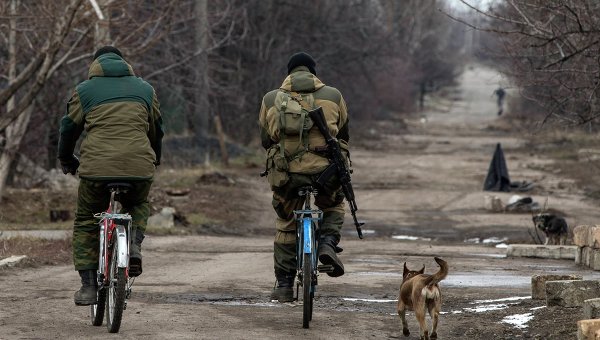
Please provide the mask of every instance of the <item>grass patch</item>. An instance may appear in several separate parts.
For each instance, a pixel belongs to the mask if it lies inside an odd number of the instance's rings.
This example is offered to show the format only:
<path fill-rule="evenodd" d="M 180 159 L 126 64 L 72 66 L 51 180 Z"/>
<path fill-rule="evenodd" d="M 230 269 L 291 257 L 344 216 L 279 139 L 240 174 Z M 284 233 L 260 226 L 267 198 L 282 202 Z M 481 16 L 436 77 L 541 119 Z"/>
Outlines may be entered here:
<path fill-rule="evenodd" d="M 186 219 L 189 224 L 193 226 L 203 225 L 214 224 L 218 224 L 219 221 L 212 219 L 201 213 L 193 213 L 187 216 L 186 215 Z"/>
<path fill-rule="evenodd" d="M 18 223 L 4 222 L 0 222 L 0 230 L 69 230 L 73 228 L 73 221 L 65 221 L 61 222 L 57 222 L 37 223 L 23 223 L 25 224 Z"/>
<path fill-rule="evenodd" d="M 600 160 L 592 159 L 586 159 L 586 152 L 580 153 L 580 150 L 596 150 L 600 151 L 600 136 L 583 131 L 572 131 L 548 130 L 530 136 L 527 146 L 525 151 L 554 160 L 554 164 L 550 167 L 541 165 L 539 170 L 552 171 L 558 171 L 575 180 L 578 190 L 581 190 L 586 197 L 595 201 L 600 200 Z M 598 154 L 592 151 L 593 156 Z"/>
<path fill-rule="evenodd" d="M 72 263 L 72 244 L 71 239 L 51 240 L 28 237 L 13 237 L 15 238 L 4 239 L 0 240 L 0 259 L 6 258 L 15 255 L 27 255 L 26 259 L 17 264 L 17 267 L 34 267 L 44 265 L 58 265 Z"/>
<path fill-rule="evenodd" d="M 161 227 L 147 226 L 145 233 L 147 235 L 161 236 L 176 235 L 188 234 L 189 233 L 185 230 L 178 227 L 168 228 Z"/>
<path fill-rule="evenodd" d="M 203 167 L 195 167 L 191 168 L 167 169 L 157 172 L 154 179 L 155 184 L 176 189 L 180 189 L 193 187 L 201 176 L 214 171 L 215 169 Z"/>

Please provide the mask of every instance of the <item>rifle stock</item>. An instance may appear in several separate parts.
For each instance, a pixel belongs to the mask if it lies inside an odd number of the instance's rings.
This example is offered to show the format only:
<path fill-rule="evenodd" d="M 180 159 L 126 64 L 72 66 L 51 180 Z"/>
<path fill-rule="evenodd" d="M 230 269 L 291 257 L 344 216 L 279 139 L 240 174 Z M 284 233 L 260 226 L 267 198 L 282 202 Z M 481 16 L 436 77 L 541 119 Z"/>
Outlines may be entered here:
<path fill-rule="evenodd" d="M 333 169 L 341 184 L 342 191 L 349 205 L 351 213 L 359 238 L 363 238 L 361 227 L 365 222 L 359 222 L 356 216 L 357 207 L 353 190 L 351 183 L 350 171 L 347 167 L 337 140 L 331 136 L 325 120 L 323 112 L 321 107 L 319 107 L 309 112 L 310 117 L 321 133 L 324 137 L 327 145 L 327 156 L 331 164 L 325 171 L 328 175 Z"/>

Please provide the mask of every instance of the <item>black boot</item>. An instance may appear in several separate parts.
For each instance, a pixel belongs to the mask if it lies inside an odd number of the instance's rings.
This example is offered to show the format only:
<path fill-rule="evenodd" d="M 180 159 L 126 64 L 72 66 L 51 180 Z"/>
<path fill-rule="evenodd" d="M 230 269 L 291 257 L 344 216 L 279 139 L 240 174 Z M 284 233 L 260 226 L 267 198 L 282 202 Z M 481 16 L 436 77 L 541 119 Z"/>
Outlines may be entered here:
<path fill-rule="evenodd" d="M 141 245 L 143 240 L 145 236 L 141 231 L 136 229 L 133 233 L 135 237 L 131 246 L 130 250 L 129 273 L 129 277 L 136 277 L 142 274 L 142 262 Z"/>
<path fill-rule="evenodd" d="M 337 256 L 336 252 L 341 252 L 341 248 L 337 247 L 338 242 L 336 238 L 331 236 L 326 236 L 319 239 L 318 254 L 319 260 L 322 264 L 327 265 L 333 266 L 333 270 L 326 273 L 332 277 L 338 277 L 344 275 L 344 268 L 342 263 Z"/>
<path fill-rule="evenodd" d="M 282 303 L 288 302 L 292 302 L 294 300 L 293 295 L 294 274 L 284 273 L 276 273 L 276 278 L 277 280 L 276 285 L 273 289 L 271 296 L 271 300 L 276 300 Z"/>
<path fill-rule="evenodd" d="M 74 297 L 74 301 L 76 305 L 81 306 L 85 306 L 95 304 L 97 303 L 97 289 L 96 270 L 79 270 L 79 274 L 81 278 L 82 287 L 75 293 Z"/>

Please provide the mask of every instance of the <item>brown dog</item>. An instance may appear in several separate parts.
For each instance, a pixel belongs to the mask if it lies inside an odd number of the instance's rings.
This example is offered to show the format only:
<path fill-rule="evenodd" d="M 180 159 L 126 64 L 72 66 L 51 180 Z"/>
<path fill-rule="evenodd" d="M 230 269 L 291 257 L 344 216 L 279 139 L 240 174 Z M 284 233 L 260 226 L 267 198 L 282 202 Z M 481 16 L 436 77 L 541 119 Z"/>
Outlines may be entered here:
<path fill-rule="evenodd" d="M 403 333 L 406 337 L 410 334 L 405 317 L 406 310 L 414 310 L 420 329 L 420 335 L 422 340 L 437 339 L 437 327 L 442 300 L 441 291 L 438 284 L 441 280 L 445 279 L 448 273 L 448 267 L 447 262 L 437 257 L 434 258 L 440 267 L 439 271 L 432 275 L 424 274 L 425 266 L 419 271 L 412 271 L 408 269 L 405 261 L 404 266 L 403 279 L 400 288 L 397 310 L 402 322 L 403 329 Z M 427 311 L 432 319 L 432 327 L 430 336 L 427 329 L 427 325 L 425 319 Z"/>

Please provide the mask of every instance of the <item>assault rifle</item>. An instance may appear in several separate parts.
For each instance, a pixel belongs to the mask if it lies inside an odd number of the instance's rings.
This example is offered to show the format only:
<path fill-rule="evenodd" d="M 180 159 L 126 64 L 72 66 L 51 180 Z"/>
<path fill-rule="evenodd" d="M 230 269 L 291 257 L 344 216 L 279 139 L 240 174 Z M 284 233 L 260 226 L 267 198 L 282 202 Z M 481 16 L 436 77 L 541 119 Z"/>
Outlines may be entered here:
<path fill-rule="evenodd" d="M 361 227 L 365 222 L 358 222 L 356 215 L 357 207 L 351 181 L 350 172 L 343 157 L 338 141 L 332 137 L 327 126 L 321 106 L 309 112 L 310 117 L 321 133 L 324 137 L 326 142 L 326 148 L 325 152 L 330 162 L 330 164 L 316 180 L 319 185 L 323 186 L 331 176 L 336 175 L 339 179 L 344 196 L 349 204 L 351 213 L 359 238 L 363 238 Z"/>

